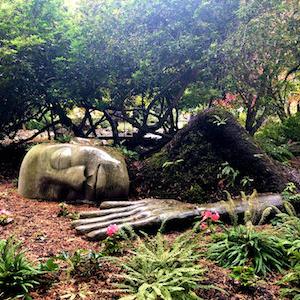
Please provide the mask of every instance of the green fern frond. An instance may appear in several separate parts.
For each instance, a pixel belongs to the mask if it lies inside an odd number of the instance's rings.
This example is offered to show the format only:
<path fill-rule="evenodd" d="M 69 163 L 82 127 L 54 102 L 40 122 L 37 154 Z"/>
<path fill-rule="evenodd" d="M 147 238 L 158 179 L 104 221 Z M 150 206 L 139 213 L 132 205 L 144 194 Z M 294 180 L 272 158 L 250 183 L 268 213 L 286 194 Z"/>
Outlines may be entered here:
<path fill-rule="evenodd" d="M 267 207 L 266 210 L 265 208 L 261 215 L 261 217 L 258 223 L 258 225 L 262 225 L 270 215 L 271 214 L 273 210 L 273 206 L 269 206 L 271 207 Z"/>

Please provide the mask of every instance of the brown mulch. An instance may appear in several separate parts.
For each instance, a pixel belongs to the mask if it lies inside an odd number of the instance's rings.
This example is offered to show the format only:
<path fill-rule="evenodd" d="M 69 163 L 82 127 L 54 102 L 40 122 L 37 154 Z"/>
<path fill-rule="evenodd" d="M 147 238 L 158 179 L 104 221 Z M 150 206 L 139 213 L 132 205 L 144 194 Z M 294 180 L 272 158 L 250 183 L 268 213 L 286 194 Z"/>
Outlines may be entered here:
<path fill-rule="evenodd" d="M 10 236 L 14 236 L 16 240 L 21 241 L 24 249 L 27 249 L 27 256 L 35 261 L 39 260 L 43 261 L 48 258 L 59 254 L 63 251 L 73 252 L 78 249 L 91 249 L 97 251 L 101 250 L 98 242 L 91 242 L 76 234 L 75 230 L 70 227 L 71 219 L 64 217 L 58 217 L 57 215 L 60 209 L 57 202 L 48 202 L 25 199 L 17 194 L 17 189 L 10 183 L 2 183 L 0 186 L 0 208 L 8 210 L 13 213 L 14 222 L 3 227 L 0 226 L 0 239 L 4 239 Z M 102 274 L 96 274 L 97 276 L 82 282 L 82 278 L 61 281 L 61 277 L 48 291 L 41 290 L 32 294 L 33 299 L 41 300 L 60 299 L 64 296 L 68 299 L 67 295 L 78 294 L 75 299 L 81 299 L 79 293 L 88 297 L 84 299 L 114 299 L 119 294 L 112 291 L 112 282 L 115 281 L 114 276 L 119 270 L 112 264 L 107 264 L 103 266 Z M 68 205 L 69 212 L 77 212 L 85 210 L 93 210 L 96 208 L 88 205 Z"/>

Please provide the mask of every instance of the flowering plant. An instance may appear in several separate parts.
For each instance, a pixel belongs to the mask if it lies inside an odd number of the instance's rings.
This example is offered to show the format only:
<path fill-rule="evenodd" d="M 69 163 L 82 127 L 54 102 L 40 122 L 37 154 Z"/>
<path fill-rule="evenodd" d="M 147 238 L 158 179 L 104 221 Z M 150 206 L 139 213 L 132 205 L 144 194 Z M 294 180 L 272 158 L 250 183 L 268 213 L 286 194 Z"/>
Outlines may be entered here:
<path fill-rule="evenodd" d="M 124 251 L 122 250 L 124 241 L 127 242 L 132 239 L 136 236 L 132 228 L 128 226 L 120 228 L 117 224 L 111 224 L 107 227 L 106 231 L 107 237 L 102 243 L 103 247 L 104 245 L 103 253 L 107 255 L 116 254 L 120 254 Z"/>
<path fill-rule="evenodd" d="M 13 222 L 12 214 L 11 212 L 4 209 L 0 209 L 0 225 L 4 226 L 5 225 L 9 224 L 9 223 Z"/>
<path fill-rule="evenodd" d="M 108 226 L 106 230 L 107 237 L 103 242 L 104 248 L 102 252 L 106 255 L 109 255 L 121 253 L 121 247 L 122 249 L 121 241 L 120 230 L 117 224 L 112 224 Z"/>
<path fill-rule="evenodd" d="M 213 223 L 215 223 L 219 221 L 220 217 L 219 213 L 207 210 L 208 211 L 202 211 L 201 213 L 201 217 L 200 221 L 196 222 L 195 226 L 193 227 L 197 230 L 200 230 L 198 229 L 205 231 L 203 230 L 212 229 L 213 227 Z"/>
<path fill-rule="evenodd" d="M 119 229 L 117 225 L 116 224 L 112 224 L 108 226 L 106 232 L 109 237 L 111 237 L 118 233 Z"/>

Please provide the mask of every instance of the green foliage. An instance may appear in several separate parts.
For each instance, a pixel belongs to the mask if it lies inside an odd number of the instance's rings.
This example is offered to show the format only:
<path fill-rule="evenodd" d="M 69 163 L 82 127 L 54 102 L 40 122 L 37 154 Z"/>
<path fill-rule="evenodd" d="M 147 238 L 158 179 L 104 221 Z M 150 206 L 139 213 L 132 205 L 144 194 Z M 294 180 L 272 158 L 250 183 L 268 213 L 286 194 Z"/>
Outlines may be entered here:
<path fill-rule="evenodd" d="M 72 137 L 72 136 L 67 134 L 63 134 L 58 136 L 57 135 L 56 141 L 60 143 L 69 143 L 71 141 Z"/>
<path fill-rule="evenodd" d="M 278 283 L 279 284 L 283 287 L 281 290 L 281 296 L 289 299 L 298 300 L 300 299 L 300 263 L 298 263 L 291 269 L 289 271 Z"/>
<path fill-rule="evenodd" d="M 136 250 L 132 252 L 133 256 L 129 257 L 126 262 L 122 262 L 121 265 L 126 272 L 124 275 L 124 284 L 122 285 L 123 291 L 130 295 L 121 299 L 198 299 L 199 299 L 194 292 L 195 289 L 203 287 L 199 283 L 203 278 L 204 269 L 197 263 L 200 254 L 196 252 L 197 244 L 189 232 L 176 238 L 175 242 L 169 243 L 160 232 L 153 238 L 146 237 L 144 242 L 141 241 Z"/>
<path fill-rule="evenodd" d="M 227 119 L 228 118 L 222 118 L 222 117 L 217 115 L 213 115 L 214 119 L 212 122 L 214 122 L 212 123 L 218 126 L 226 125 Z"/>
<path fill-rule="evenodd" d="M 251 227 L 256 224 L 263 224 L 272 211 L 276 209 L 275 207 L 268 207 L 262 212 L 256 209 L 255 200 L 257 196 L 257 192 L 255 189 L 250 195 L 246 195 L 243 191 L 241 194 L 240 198 L 246 207 L 243 217 L 243 224 Z M 222 201 L 223 204 L 231 220 L 233 227 L 238 225 L 239 218 L 235 201 L 232 197 L 229 192 L 225 191 L 227 196 L 227 201 Z"/>
<path fill-rule="evenodd" d="M 276 160 L 284 162 L 294 157 L 289 148 L 287 142 L 287 138 L 284 131 L 282 124 L 277 122 L 270 122 L 263 127 L 260 131 L 256 133 L 255 138 L 258 143 L 267 154 Z"/>
<path fill-rule="evenodd" d="M 191 185 L 189 189 L 184 192 L 182 196 L 183 199 L 188 199 L 194 201 L 199 201 L 201 199 L 205 197 L 205 193 L 203 189 L 199 184 L 195 183 Z"/>
<path fill-rule="evenodd" d="M 287 70 L 292 69 L 298 65 L 298 56 L 299 50 L 295 40 L 299 41 L 299 19 L 297 16 L 298 6 L 297 1 L 288 2 L 279 0 L 263 0 L 259 1 L 247 1 L 242 3 L 238 12 L 237 30 L 229 35 L 224 44 L 222 50 L 222 61 L 225 75 L 223 81 L 228 90 L 239 95 L 247 114 L 245 125 L 247 130 L 252 134 L 262 125 L 268 116 L 273 115 L 277 113 L 282 120 L 285 116 L 285 104 L 290 96 L 295 90 L 290 82 L 296 81 L 291 75 L 286 81 L 283 75 Z M 272 150 L 271 144 L 266 144 L 266 149 L 277 158 L 284 159 L 288 154 L 283 145 L 276 148 L 277 151 Z"/>
<path fill-rule="evenodd" d="M 267 233 L 257 231 L 252 227 L 241 225 L 224 230 L 225 232 L 215 236 L 215 241 L 210 246 L 207 254 L 208 258 L 214 261 L 224 267 L 243 266 L 250 266 L 254 268 L 255 274 L 264 276 L 273 270 L 282 271 L 282 268 L 287 266 L 284 250 L 279 245 L 279 240 L 278 238 Z"/>
<path fill-rule="evenodd" d="M 66 203 L 63 202 L 59 204 L 59 210 L 57 214 L 58 217 L 66 217 L 70 214 L 69 213 L 68 207 Z"/>
<path fill-rule="evenodd" d="M 76 212 L 70 212 L 68 208 L 68 205 L 65 203 L 63 202 L 59 204 L 59 210 L 57 214 L 58 217 L 67 217 L 73 220 L 75 220 L 79 218 L 79 214 Z"/>
<path fill-rule="evenodd" d="M 138 160 L 139 158 L 139 156 L 137 152 L 127 149 L 125 146 L 117 146 L 117 149 L 126 157 L 131 160 Z"/>
<path fill-rule="evenodd" d="M 292 265 L 298 264 L 296 263 L 300 261 L 300 219 L 297 215 L 292 205 L 287 202 L 285 202 L 289 204 L 286 207 L 287 213 L 278 213 L 275 218 L 273 222 L 275 223 L 275 232 L 281 240 L 279 244 L 285 252 L 289 259 Z"/>
<path fill-rule="evenodd" d="M 232 168 L 228 162 L 225 162 L 224 164 L 223 162 L 220 168 L 220 171 L 217 177 L 220 179 L 225 179 L 229 186 L 233 187 L 235 185 L 238 174 L 239 176 L 239 171 Z"/>
<path fill-rule="evenodd" d="M 163 163 L 162 168 L 166 168 L 175 167 L 180 164 L 184 162 L 184 160 L 183 159 L 179 159 L 175 161 L 167 161 Z"/>
<path fill-rule="evenodd" d="M 40 276 L 46 271 L 51 271 L 56 270 L 57 265 L 51 265 L 51 262 L 47 262 L 39 267 L 35 267 L 34 264 L 25 257 L 25 252 L 20 249 L 21 245 L 13 240 L 13 238 L 8 238 L 10 239 L 0 241 L 0 296 L 5 298 L 6 297 L 21 297 L 26 296 L 29 300 L 28 292 L 34 288 L 39 282 Z"/>
<path fill-rule="evenodd" d="M 239 282 L 241 286 L 246 288 L 255 286 L 258 279 L 258 277 L 255 273 L 255 271 L 253 267 L 245 266 L 237 266 L 232 268 L 232 271 L 229 275 L 230 277 Z"/>
<path fill-rule="evenodd" d="M 110 236 L 109 236 L 104 240 L 100 243 L 103 247 L 102 253 L 105 255 L 111 255 L 122 254 L 124 250 L 125 246 L 130 248 L 132 247 L 131 242 L 136 239 L 137 236 L 133 229 L 129 226 L 125 226 L 117 231 L 114 235 Z"/>
<path fill-rule="evenodd" d="M 241 180 L 241 183 L 242 187 L 246 188 L 250 186 L 251 186 L 252 182 L 253 184 L 254 179 L 253 179 L 248 176 L 244 176 Z"/>
<path fill-rule="evenodd" d="M 300 112 L 297 112 L 295 115 L 288 118 L 283 122 L 283 130 L 286 137 L 286 138 L 296 142 L 300 142 Z"/>
<path fill-rule="evenodd" d="M 284 200 L 290 202 L 292 205 L 300 203 L 300 195 L 297 190 L 297 188 L 295 184 L 291 182 L 289 182 L 286 186 L 284 190 L 283 190 L 281 194 Z M 295 214 L 294 211 L 293 214 Z"/>
<path fill-rule="evenodd" d="M 101 252 L 96 252 L 91 250 L 81 249 L 77 249 L 72 255 L 68 252 L 63 252 L 58 256 L 54 258 L 63 261 L 67 263 L 67 267 L 65 269 L 68 279 L 72 275 L 76 275 L 84 277 L 88 277 L 93 275 L 101 269 L 101 261 L 105 255 Z"/>

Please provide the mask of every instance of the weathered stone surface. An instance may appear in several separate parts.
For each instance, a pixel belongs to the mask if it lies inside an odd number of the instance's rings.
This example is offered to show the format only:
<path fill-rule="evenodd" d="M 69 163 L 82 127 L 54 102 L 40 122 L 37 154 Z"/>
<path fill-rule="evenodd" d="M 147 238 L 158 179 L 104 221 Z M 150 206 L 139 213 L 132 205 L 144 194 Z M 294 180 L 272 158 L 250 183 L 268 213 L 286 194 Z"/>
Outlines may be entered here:
<path fill-rule="evenodd" d="M 122 156 L 115 150 L 108 147 L 97 147 L 81 145 L 65 144 L 40 144 L 32 148 L 26 155 L 21 165 L 18 190 L 21 195 L 28 198 L 65 201 L 88 200 L 99 202 L 104 199 L 123 199 L 128 197 L 129 179 L 126 165 Z"/>
<path fill-rule="evenodd" d="M 200 216 L 202 211 L 211 210 L 209 211 L 218 212 L 222 219 L 225 221 L 228 213 L 226 201 L 208 204 L 198 205 L 191 204 L 169 199 L 144 199 L 139 201 L 119 201 L 103 202 L 98 211 L 94 211 L 84 212 L 80 214 L 80 219 L 73 222 L 73 225 L 78 232 L 86 235 L 87 238 L 95 240 L 103 239 L 107 236 L 106 229 L 111 224 L 117 224 L 120 229 L 129 226 L 136 230 L 158 229 L 163 223 L 169 228 L 173 230 L 180 230 L 193 222 L 196 216 Z M 282 207 L 283 200 L 280 194 L 262 194 L 256 196 L 251 202 L 241 198 L 234 200 L 234 206 L 230 209 L 238 214 L 242 214 L 249 209 L 250 205 L 255 207 L 258 214 L 261 214 L 264 209 L 271 206 Z"/>

